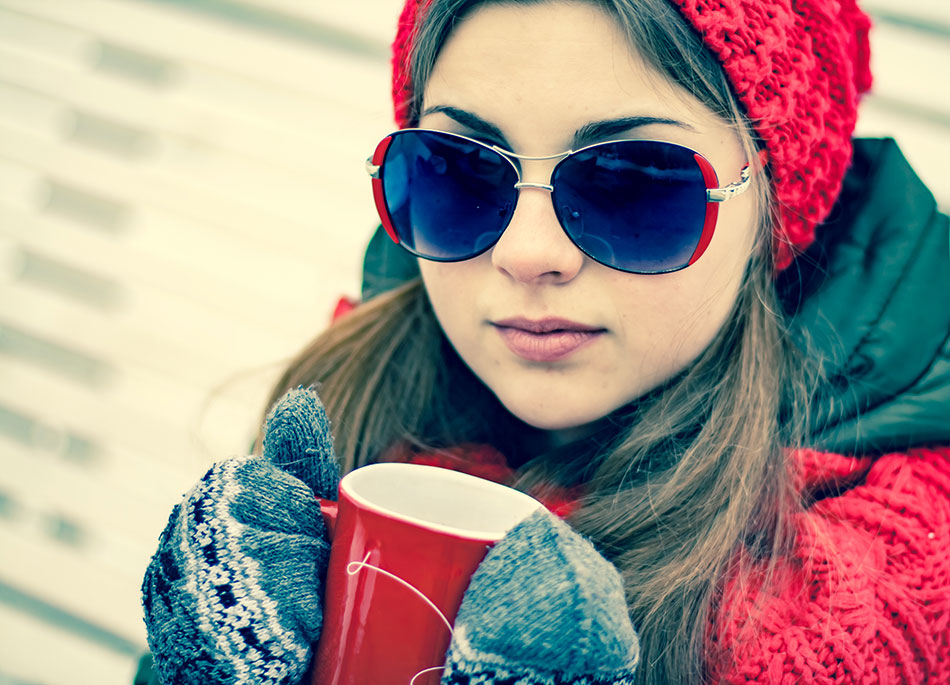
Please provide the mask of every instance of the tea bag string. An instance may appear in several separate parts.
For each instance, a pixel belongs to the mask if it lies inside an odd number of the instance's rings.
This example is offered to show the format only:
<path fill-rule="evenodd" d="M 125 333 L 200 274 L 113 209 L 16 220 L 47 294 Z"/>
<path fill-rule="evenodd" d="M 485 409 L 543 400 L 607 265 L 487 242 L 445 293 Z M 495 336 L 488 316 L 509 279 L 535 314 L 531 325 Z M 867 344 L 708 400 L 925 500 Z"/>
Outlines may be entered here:
<path fill-rule="evenodd" d="M 453 627 L 446 617 L 436 605 L 420 590 L 407 581 L 386 570 L 374 565 L 367 563 L 370 555 L 368 551 L 362 561 L 348 563 L 346 569 L 347 574 L 353 576 L 363 569 L 367 569 L 372 570 L 397 582 L 410 590 L 425 602 L 440 618 L 448 630 L 451 636 L 453 633 Z M 416 673 L 410 681 L 408 685 L 415 685 L 416 679 L 424 674 L 436 671 L 444 670 L 445 666 L 440 666 L 424 669 Z"/>

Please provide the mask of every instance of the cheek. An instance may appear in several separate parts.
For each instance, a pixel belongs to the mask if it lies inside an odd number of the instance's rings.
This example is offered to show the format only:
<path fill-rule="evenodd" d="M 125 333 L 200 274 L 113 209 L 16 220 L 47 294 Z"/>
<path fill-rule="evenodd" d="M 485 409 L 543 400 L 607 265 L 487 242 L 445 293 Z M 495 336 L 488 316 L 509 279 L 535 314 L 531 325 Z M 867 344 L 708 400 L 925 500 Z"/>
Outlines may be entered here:
<path fill-rule="evenodd" d="M 699 305 L 694 294 L 675 274 L 641 277 L 652 281 L 635 288 L 619 288 L 615 290 L 619 298 L 613 303 L 618 315 L 618 331 L 629 367 L 628 371 L 642 380 L 648 386 L 661 383 L 679 371 L 703 349 L 707 331 L 710 327 L 709 308 Z"/>
<path fill-rule="evenodd" d="M 728 319 L 737 299 L 753 241 L 752 215 L 745 210 L 722 214 L 713 242 L 700 260 L 689 268 L 671 274 L 635 277 L 615 277 L 611 290 L 616 294 L 612 304 L 617 312 L 625 348 L 636 352 L 631 358 L 643 374 L 651 376 L 658 384 L 676 374 L 703 352 L 716 336 Z"/>
<path fill-rule="evenodd" d="M 452 341 L 457 329 L 472 317 L 466 315 L 475 311 L 478 292 L 477 279 L 471 267 L 476 260 L 454 263 L 439 263 L 419 259 L 419 266 L 424 286 L 437 318 L 446 334 Z"/>
<path fill-rule="evenodd" d="M 697 354 L 709 344 L 728 319 L 736 303 L 753 248 L 755 231 L 751 202 L 739 204 L 722 213 L 716 235 L 709 251 L 690 269 L 685 272 L 684 292 L 679 302 L 679 307 L 685 326 L 691 329 L 685 333 L 695 335 L 703 344 Z"/>

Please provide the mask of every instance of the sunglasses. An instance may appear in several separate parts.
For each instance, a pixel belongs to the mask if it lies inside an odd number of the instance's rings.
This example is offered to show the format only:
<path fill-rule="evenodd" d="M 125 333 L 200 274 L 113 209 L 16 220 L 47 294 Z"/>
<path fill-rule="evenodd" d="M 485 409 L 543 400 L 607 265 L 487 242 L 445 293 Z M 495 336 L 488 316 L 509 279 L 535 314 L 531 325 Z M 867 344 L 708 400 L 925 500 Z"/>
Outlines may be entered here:
<path fill-rule="evenodd" d="M 701 154 L 678 144 L 648 140 L 627 140 L 604 142 L 550 156 L 528 157 L 459 134 L 423 129 L 403 129 L 384 137 L 367 163 L 378 213 L 390 238 L 411 254 L 430 260 L 447 262 L 467 260 L 489 250 L 500 238 L 514 214 L 520 188 L 534 188 L 550 191 L 557 220 L 574 245 L 593 260 L 620 271 L 641 274 L 657 274 L 680 270 L 696 262 L 708 246 L 715 228 L 719 204 L 747 190 L 750 184 L 750 167 L 743 167 L 740 182 L 720 188 L 713 166 Z M 522 182 L 520 161 L 558 159 L 548 184 Z"/>

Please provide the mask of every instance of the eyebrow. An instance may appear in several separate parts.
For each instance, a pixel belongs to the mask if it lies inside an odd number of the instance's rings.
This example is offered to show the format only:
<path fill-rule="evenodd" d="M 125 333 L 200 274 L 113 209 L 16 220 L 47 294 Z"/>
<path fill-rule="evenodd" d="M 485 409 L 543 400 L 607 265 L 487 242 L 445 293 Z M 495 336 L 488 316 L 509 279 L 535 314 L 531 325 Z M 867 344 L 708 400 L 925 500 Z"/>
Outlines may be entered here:
<path fill-rule="evenodd" d="M 681 121 L 664 117 L 642 116 L 631 116 L 621 118 L 591 122 L 584 125 L 575 132 L 573 139 L 573 149 L 577 149 L 601 140 L 609 139 L 616 135 L 638 128 L 650 125 L 668 125 L 690 130 L 695 130 L 691 125 Z"/>
<path fill-rule="evenodd" d="M 490 123 L 478 116 L 465 110 L 449 106 L 440 105 L 428 108 L 422 112 L 421 118 L 433 113 L 442 113 L 463 126 L 487 138 L 491 138 L 504 145 L 508 146 L 506 138 L 500 128 Z"/>
<path fill-rule="evenodd" d="M 598 141 L 641 127 L 651 125 L 670 125 L 689 130 L 696 130 L 685 122 L 669 118 L 648 116 L 631 116 L 621 118 L 590 122 L 580 127 L 573 135 L 572 149 L 578 149 Z M 423 117 L 429 114 L 442 113 L 463 126 L 481 135 L 495 140 L 510 150 L 510 146 L 500 128 L 472 113 L 455 107 L 439 105 L 428 108 L 422 113 Z"/>

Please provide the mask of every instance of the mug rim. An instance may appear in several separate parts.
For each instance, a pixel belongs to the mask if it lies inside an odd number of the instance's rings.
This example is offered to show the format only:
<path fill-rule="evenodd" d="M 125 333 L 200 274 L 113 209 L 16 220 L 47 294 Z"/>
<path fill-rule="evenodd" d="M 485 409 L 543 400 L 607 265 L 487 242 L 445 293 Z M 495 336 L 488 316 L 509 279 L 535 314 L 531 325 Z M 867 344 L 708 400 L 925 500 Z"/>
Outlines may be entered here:
<path fill-rule="evenodd" d="M 465 539 L 491 542 L 500 540 L 512 528 L 543 506 L 539 501 L 527 494 L 505 485 L 469 474 L 436 466 L 406 463 L 375 463 L 356 469 L 345 475 L 340 483 L 340 495 L 351 499 L 357 506 L 390 519 L 404 521 L 425 529 Z M 513 508 L 513 516 L 509 526 L 503 529 L 489 529 L 465 528 L 442 523 L 404 512 L 373 501 L 353 490 L 361 481 L 380 472 L 387 473 L 414 471 L 426 478 L 461 484 L 512 499 L 516 504 Z"/>

